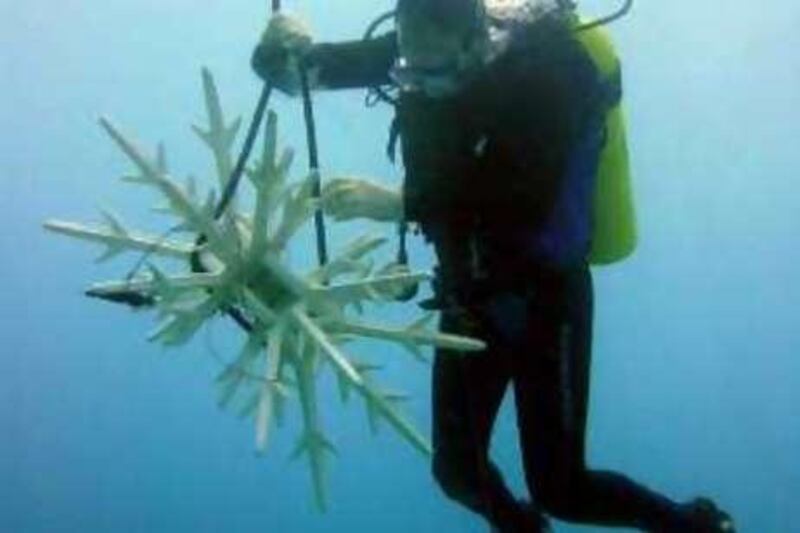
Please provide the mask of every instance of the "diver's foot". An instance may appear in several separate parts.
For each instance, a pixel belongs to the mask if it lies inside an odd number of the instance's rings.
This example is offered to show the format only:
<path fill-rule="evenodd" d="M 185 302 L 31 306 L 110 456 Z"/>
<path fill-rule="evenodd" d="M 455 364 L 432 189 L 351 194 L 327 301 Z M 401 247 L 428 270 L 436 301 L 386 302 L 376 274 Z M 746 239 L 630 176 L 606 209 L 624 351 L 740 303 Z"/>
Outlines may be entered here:
<path fill-rule="evenodd" d="M 524 515 L 523 524 L 518 533 L 554 533 L 547 515 L 543 514 L 539 507 L 529 502 L 522 502 L 523 512 Z"/>
<path fill-rule="evenodd" d="M 547 516 L 542 513 L 539 507 L 532 503 L 527 501 L 520 501 L 520 508 L 521 512 L 518 519 L 515 524 L 505 527 L 492 526 L 490 530 L 493 533 L 554 533 Z"/>
<path fill-rule="evenodd" d="M 707 498 L 697 498 L 693 500 L 681 505 L 681 512 L 689 528 L 685 533 L 735 533 L 734 523 L 731 516 L 717 507 L 714 502 Z"/>

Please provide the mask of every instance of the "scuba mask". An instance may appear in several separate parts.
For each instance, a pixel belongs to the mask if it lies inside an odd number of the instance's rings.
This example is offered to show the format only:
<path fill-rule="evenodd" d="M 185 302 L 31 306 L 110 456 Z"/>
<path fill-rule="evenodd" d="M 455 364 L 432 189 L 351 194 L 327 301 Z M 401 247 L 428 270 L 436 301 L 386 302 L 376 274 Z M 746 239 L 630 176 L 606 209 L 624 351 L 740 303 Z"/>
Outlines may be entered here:
<path fill-rule="evenodd" d="M 435 66 L 416 66 L 409 63 L 406 58 L 400 57 L 390 72 L 390 77 L 403 92 L 422 92 L 431 97 L 440 97 L 452 94 L 458 90 L 464 79 L 467 68 L 461 66 L 459 60 L 447 61 Z"/>
<path fill-rule="evenodd" d="M 486 13 L 482 0 L 399 0 L 396 18 L 398 31 L 399 57 L 389 75 L 402 91 L 420 91 L 432 97 L 445 96 L 456 92 L 465 79 L 482 63 L 488 30 Z"/>

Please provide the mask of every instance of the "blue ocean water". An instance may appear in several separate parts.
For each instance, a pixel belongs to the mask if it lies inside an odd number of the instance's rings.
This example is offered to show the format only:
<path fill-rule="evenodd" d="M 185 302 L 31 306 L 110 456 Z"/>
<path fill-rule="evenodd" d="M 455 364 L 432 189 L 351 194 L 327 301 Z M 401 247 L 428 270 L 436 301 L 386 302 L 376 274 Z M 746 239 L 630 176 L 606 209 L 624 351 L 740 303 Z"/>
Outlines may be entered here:
<path fill-rule="evenodd" d="M 1 0 L 0 5 L 0 184 L 0 340 L 0 532 L 193 532 L 486 531 L 484 523 L 445 499 L 433 482 L 427 461 L 385 427 L 373 437 L 360 404 L 341 406 L 329 376 L 320 378 L 324 422 L 340 453 L 329 464 L 330 510 L 323 516 L 314 511 L 307 465 L 288 461 L 299 428 L 291 421 L 277 432 L 265 457 L 254 456 L 252 424 L 216 408 L 212 379 L 220 369 L 210 352 L 235 353 L 243 339 L 222 321 L 184 348 L 166 351 L 144 340 L 153 318 L 85 299 L 80 290 L 93 280 L 122 277 L 134 259 L 94 265 L 95 249 L 44 233 L 40 223 L 47 218 L 96 221 L 98 206 L 113 206 L 132 226 L 164 229 L 164 221 L 148 211 L 153 199 L 116 179 L 130 167 L 97 126 L 96 117 L 106 114 L 148 146 L 164 140 L 175 173 L 209 176 L 210 160 L 188 126 L 202 121 L 201 66 L 213 70 L 228 114 L 248 114 L 260 88 L 248 65 L 250 52 L 266 20 L 266 1 L 205 2 Z M 800 189 L 796 181 L 800 127 L 800 6 L 787 0 L 769 2 L 644 2 L 612 30 L 624 61 L 627 107 L 641 238 L 638 253 L 622 265 L 596 270 L 597 309 L 589 451 L 591 465 L 617 469 L 677 499 L 710 494 L 735 515 L 741 532 L 798 532 L 791 501 L 800 491 L 800 373 L 798 313 L 800 288 L 792 275 L 799 259 Z M 327 174 L 356 174 L 398 183 L 400 176 L 382 155 L 390 114 L 386 108 L 364 109 L 362 92 L 318 95 L 317 106 L 322 162 Z M 321 40 L 354 38 L 391 2 L 384 0 L 286 0 L 286 7 L 308 19 Z M 383 344 L 367 343 L 353 347 L 387 363 L 382 379 L 413 394 L 406 408 L 426 434 L 430 423 L 430 368 Z M 507 403 L 494 438 L 494 454 L 516 490 L 523 491 L 513 417 Z M 276 99 L 284 141 L 302 149 L 303 127 L 298 101 Z M 377 309 L 378 318 L 401 321 L 413 316 L 413 307 Z M 417 266 L 430 266 L 430 250 L 414 239 L 411 252 Z M 611 1 L 582 2 L 590 14 L 609 10 Z M 292 259 L 313 261 L 311 238 Z M 354 227 L 333 227 L 332 240 L 340 243 Z M 595 531 L 600 529 L 557 524 L 558 532 Z"/>

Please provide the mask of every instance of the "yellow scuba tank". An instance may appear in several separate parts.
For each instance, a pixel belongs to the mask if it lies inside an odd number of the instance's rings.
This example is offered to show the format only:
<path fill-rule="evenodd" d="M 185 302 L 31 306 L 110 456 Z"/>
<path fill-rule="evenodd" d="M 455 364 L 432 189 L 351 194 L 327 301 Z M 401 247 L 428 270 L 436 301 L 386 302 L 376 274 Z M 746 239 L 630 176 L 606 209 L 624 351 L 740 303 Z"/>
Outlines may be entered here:
<path fill-rule="evenodd" d="M 630 256 L 636 248 L 637 234 L 635 211 L 633 202 L 624 113 L 620 102 L 607 112 L 606 123 L 606 143 L 600 156 L 594 200 L 593 227 L 592 243 L 589 260 L 592 265 L 603 265 L 618 262 Z M 607 77 L 617 76 L 620 65 L 610 38 L 602 26 L 598 26 L 582 31 L 577 31 L 576 38 L 585 48 L 601 73 Z"/>

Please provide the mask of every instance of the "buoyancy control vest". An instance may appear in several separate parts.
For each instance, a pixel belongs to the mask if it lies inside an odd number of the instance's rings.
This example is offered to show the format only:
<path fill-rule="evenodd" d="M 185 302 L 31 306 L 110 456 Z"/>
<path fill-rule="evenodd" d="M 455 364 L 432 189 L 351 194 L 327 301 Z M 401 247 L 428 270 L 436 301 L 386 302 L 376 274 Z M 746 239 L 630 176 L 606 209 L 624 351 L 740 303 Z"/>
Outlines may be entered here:
<path fill-rule="evenodd" d="M 603 192 L 599 208 L 615 208 L 619 203 L 607 198 L 625 182 L 611 175 L 620 168 L 619 147 L 618 130 L 608 131 L 608 125 L 620 126 L 621 115 L 614 119 L 619 100 L 618 69 L 608 68 L 609 58 L 595 29 L 577 38 L 562 18 L 536 21 L 535 27 L 518 28 L 507 51 L 453 97 L 435 100 L 418 93 L 402 93 L 396 109 L 406 174 L 404 191 L 407 219 L 419 222 L 426 235 L 437 245 L 441 262 L 460 263 L 467 252 L 458 244 L 477 237 L 486 253 L 516 258 L 516 247 L 531 245 L 544 261 L 592 257 L 604 262 L 623 256 L 623 249 L 609 236 L 621 219 L 597 215 L 598 193 Z M 586 182 L 573 186 L 564 184 L 574 151 L 592 128 L 607 135 L 597 145 L 594 160 L 579 166 L 583 175 L 572 177 Z M 573 220 L 552 220 L 554 209 L 575 191 L 589 191 L 585 199 L 572 203 L 564 215 L 586 219 L 575 225 Z M 598 162 L 605 178 L 600 188 L 594 189 Z M 591 222 L 605 231 L 598 247 Z M 523 243 L 512 236 L 536 236 L 544 238 Z M 616 152 L 610 157 L 608 141 L 615 139 Z"/>

